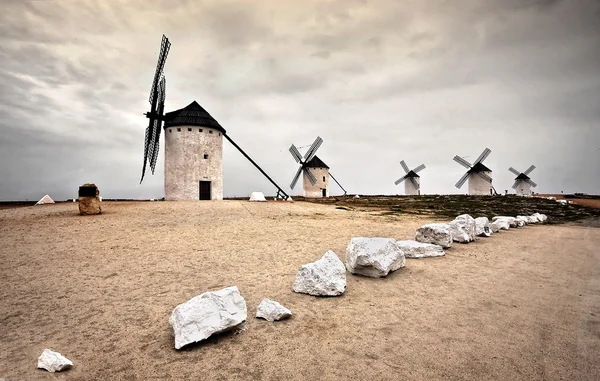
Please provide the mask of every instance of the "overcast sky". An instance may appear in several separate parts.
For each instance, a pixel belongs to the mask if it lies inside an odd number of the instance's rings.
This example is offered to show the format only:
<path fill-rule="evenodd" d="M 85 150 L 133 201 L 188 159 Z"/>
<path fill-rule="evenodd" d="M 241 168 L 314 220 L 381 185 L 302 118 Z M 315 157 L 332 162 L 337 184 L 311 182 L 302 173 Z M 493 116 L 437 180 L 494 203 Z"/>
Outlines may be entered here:
<path fill-rule="evenodd" d="M 487 146 L 493 151 L 484 163 L 493 170 L 494 186 L 500 193 L 511 187 L 514 177 L 507 169 L 511 166 L 523 171 L 532 164 L 538 166 L 531 175 L 540 193 L 577 192 L 600 193 L 600 2 L 593 0 L 493 0 L 335 1 L 57 0 L 3 0 L 0 18 L 0 200 L 40 199 L 46 193 L 59 200 L 75 197 L 80 184 L 94 181 L 105 198 L 146 198 L 163 196 L 164 143 L 161 147 L 156 173 L 139 184 L 148 98 L 163 32 L 173 44 L 164 69 L 167 80 L 166 111 L 179 109 L 196 100 L 227 129 L 229 135 L 287 191 L 297 165 L 287 150 L 291 143 L 304 147 L 320 135 L 325 141 L 317 153 L 350 194 L 403 194 L 404 187 L 393 184 L 404 173 L 398 161 L 404 159 L 411 168 L 423 163 L 428 167 L 421 172 L 422 193 L 465 193 L 453 187 L 465 170 L 451 159 L 457 154 L 473 161 Z M 255 190 L 274 195 L 276 189 L 226 140 L 224 144 L 224 196 L 243 196 Z M 332 195 L 342 191 L 333 185 Z M 291 194 L 301 193 L 300 185 Z"/>

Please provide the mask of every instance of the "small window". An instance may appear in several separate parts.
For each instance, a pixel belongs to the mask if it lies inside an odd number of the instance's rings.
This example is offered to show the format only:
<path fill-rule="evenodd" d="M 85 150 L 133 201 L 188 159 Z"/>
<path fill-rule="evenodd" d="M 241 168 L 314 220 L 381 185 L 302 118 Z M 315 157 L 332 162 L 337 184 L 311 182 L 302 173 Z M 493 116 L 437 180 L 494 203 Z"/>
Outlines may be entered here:
<path fill-rule="evenodd" d="M 177 131 L 180 132 L 181 132 L 181 128 L 177 128 Z"/>
<path fill-rule="evenodd" d="M 327 181 L 326 180 L 325 176 L 323 176 L 323 182 Z"/>
<path fill-rule="evenodd" d="M 200 128 L 199 131 L 200 133 L 204 131 L 202 129 L 201 130 Z"/>
<path fill-rule="evenodd" d="M 219 133 L 219 136 L 221 136 L 221 133 Z"/>
<path fill-rule="evenodd" d="M 192 128 L 188 128 L 188 132 L 191 132 L 192 130 Z"/>
<path fill-rule="evenodd" d="M 208 159 L 208 154 L 204 154 L 203 157 L 204 159 Z"/>
<path fill-rule="evenodd" d="M 214 132 L 211 130 L 209 130 L 209 133 L 212 134 Z"/>
<path fill-rule="evenodd" d="M 169 129 L 169 133 L 172 133 L 172 129 Z"/>

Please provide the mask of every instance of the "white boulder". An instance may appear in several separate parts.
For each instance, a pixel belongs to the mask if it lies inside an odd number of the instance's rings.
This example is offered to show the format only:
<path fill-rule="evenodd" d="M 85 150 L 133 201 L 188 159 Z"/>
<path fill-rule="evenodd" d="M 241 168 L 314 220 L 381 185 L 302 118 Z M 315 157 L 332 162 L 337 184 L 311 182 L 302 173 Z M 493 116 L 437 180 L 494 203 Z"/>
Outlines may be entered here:
<path fill-rule="evenodd" d="M 491 228 L 489 220 L 487 217 L 479 217 L 475 219 L 476 227 L 476 235 L 479 236 L 488 237 L 492 235 L 493 231 Z"/>
<path fill-rule="evenodd" d="M 405 266 L 405 256 L 403 252 L 396 243 L 396 240 L 392 238 L 381 238 L 353 237 L 346 249 L 346 267 L 350 273 L 371 277 L 386 277 L 389 273 Z"/>
<path fill-rule="evenodd" d="M 499 230 L 508 230 L 511 228 L 510 221 L 511 220 L 503 219 L 499 219 L 491 223 L 493 224 L 497 224 Z M 516 221 L 515 219 L 515 223 L 516 225 Z"/>
<path fill-rule="evenodd" d="M 530 215 L 532 216 L 525 216 L 528 224 L 534 224 L 539 222 L 538 218 L 536 216 Z"/>
<path fill-rule="evenodd" d="M 250 195 L 249 201 L 261 202 L 265 202 L 267 201 L 263 193 L 261 192 L 252 192 Z"/>
<path fill-rule="evenodd" d="M 214 334 L 224 332 L 232 329 L 243 323 L 247 317 L 247 309 L 245 300 L 240 294 L 237 286 L 232 286 L 216 291 L 206 292 L 187 301 L 177 306 L 172 312 L 169 322 L 173 330 L 175 342 L 175 348 L 179 349 L 186 345 L 204 340 Z"/>
<path fill-rule="evenodd" d="M 355 199 L 359 199 L 361 197 L 359 195 L 355 195 L 354 197 Z"/>
<path fill-rule="evenodd" d="M 534 213 L 534 216 L 536 216 L 540 222 L 544 222 L 548 219 L 547 215 L 538 213 Z"/>
<path fill-rule="evenodd" d="M 420 227 L 416 230 L 415 240 L 419 242 L 425 243 L 429 243 L 439 245 L 443 248 L 451 248 L 453 240 L 451 230 L 449 224 L 437 223 L 432 224 L 427 224 Z"/>
<path fill-rule="evenodd" d="M 454 220 L 449 223 L 451 229 L 452 237 L 455 242 L 466 243 L 474 241 L 476 236 L 476 226 L 475 219 L 469 215 L 464 214 L 459 216 Z"/>
<path fill-rule="evenodd" d="M 496 233 L 500 231 L 501 228 L 500 223 L 501 222 L 495 221 L 491 223 L 490 224 L 490 228 L 492 232 L 492 233 Z M 508 223 L 507 225 L 506 223 L 507 228 L 509 227 Z"/>
<path fill-rule="evenodd" d="M 419 242 L 412 240 L 402 240 L 396 242 L 399 247 L 403 251 L 406 258 L 418 258 L 435 257 L 444 256 L 445 253 L 440 245 Z"/>
<path fill-rule="evenodd" d="M 292 287 L 293 291 L 299 293 L 303 293 L 316 296 L 337 296 L 343 294 L 346 288 L 346 269 L 343 263 L 333 251 L 330 250 L 325 253 L 321 259 L 301 266 L 296 275 L 296 279 Z"/>
<path fill-rule="evenodd" d="M 508 223 L 510 228 L 515 228 L 519 226 L 515 217 L 505 216 L 496 216 L 492 218 L 492 221 L 496 221 L 502 219 L 502 220 L 506 220 Z"/>
<path fill-rule="evenodd" d="M 45 348 L 43 352 L 38 359 L 38 363 L 37 368 L 46 370 L 50 372 L 58 372 L 69 368 L 73 366 L 73 362 L 68 359 L 59 353 Z"/>
<path fill-rule="evenodd" d="M 525 216 L 517 216 L 516 219 L 519 227 L 526 226 L 528 223 L 528 218 Z"/>
<path fill-rule="evenodd" d="M 264 298 L 259 305 L 257 309 L 256 317 L 264 319 L 271 322 L 281 320 L 292 316 L 292 312 L 287 308 L 277 302 L 267 298 Z"/>

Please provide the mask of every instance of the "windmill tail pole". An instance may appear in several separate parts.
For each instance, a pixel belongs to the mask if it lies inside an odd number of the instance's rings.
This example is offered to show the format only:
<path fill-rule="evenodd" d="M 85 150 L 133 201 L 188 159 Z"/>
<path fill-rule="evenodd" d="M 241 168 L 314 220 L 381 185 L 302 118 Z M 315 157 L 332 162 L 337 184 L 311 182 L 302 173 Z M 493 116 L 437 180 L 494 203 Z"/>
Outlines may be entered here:
<path fill-rule="evenodd" d="M 344 195 L 348 194 L 347 193 L 346 191 L 330 172 L 329 175 L 337 184 L 344 192 Z"/>
<path fill-rule="evenodd" d="M 271 179 L 265 171 L 255 162 L 243 151 L 241 147 L 240 147 L 230 138 L 228 134 L 225 133 L 223 134 L 230 143 L 237 149 L 241 152 L 243 156 L 249 160 L 278 190 L 278 195 L 280 193 L 284 195 L 286 200 L 287 199 L 289 198 L 289 195 Z"/>

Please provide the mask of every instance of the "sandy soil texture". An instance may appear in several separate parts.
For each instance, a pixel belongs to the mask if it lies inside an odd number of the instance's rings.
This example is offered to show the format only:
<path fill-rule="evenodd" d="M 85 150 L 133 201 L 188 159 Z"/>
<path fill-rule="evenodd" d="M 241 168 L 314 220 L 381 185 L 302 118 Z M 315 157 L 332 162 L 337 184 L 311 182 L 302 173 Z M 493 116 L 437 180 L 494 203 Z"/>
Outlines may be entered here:
<path fill-rule="evenodd" d="M 564 225 L 528 227 L 506 231 L 468 245 L 455 245 L 443 258 L 408 260 L 406 267 L 381 280 L 349 275 L 346 295 L 336 298 L 319 298 L 292 293 L 291 288 L 298 266 L 317 259 L 330 248 L 344 260 L 346 246 L 352 236 L 377 236 L 412 239 L 417 226 L 431 221 L 416 217 L 382 216 L 377 213 L 337 210 L 333 206 L 304 203 L 223 201 L 219 202 L 188 202 L 104 203 L 102 216 L 78 216 L 76 203 L 0 210 L 0 378 L 11 380 L 185 380 L 190 379 L 255 380 L 599 380 L 600 375 L 600 229 Z M 211 338 L 205 343 L 175 351 L 168 321 L 172 308 L 197 294 L 236 284 L 248 303 L 249 317 L 245 331 Z M 273 323 L 253 318 L 257 305 L 264 296 L 277 300 L 294 312 L 292 320 Z M 62 353 L 76 364 L 70 371 L 51 375 L 36 368 L 37 358 L 46 347 Z"/>

